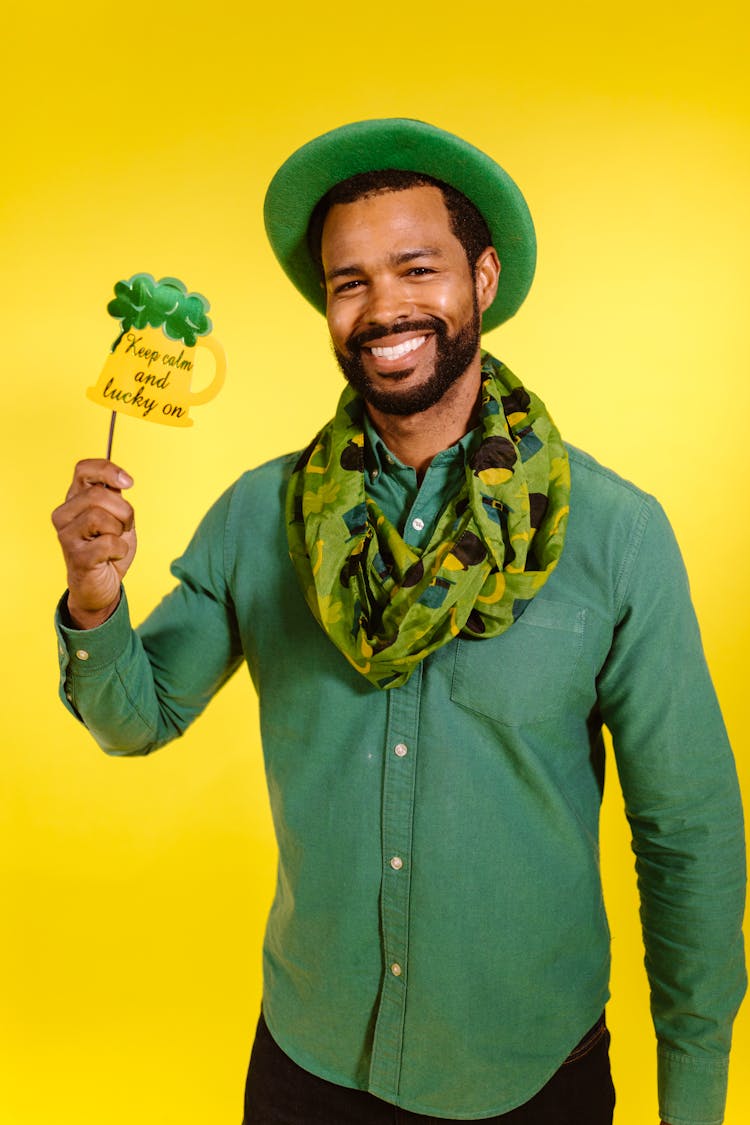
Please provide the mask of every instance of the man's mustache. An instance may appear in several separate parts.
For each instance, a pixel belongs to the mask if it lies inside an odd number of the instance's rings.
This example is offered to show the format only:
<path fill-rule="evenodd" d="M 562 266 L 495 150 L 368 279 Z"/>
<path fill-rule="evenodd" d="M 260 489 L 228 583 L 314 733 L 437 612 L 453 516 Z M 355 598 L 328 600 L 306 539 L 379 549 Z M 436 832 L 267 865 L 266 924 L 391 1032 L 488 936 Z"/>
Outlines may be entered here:
<path fill-rule="evenodd" d="M 435 317 L 431 317 L 418 320 L 400 321 L 389 327 L 385 326 L 377 326 L 353 335 L 347 339 L 346 346 L 350 354 L 355 354 L 364 346 L 380 339 L 390 336 L 404 333 L 426 331 L 442 336 L 448 332 L 444 321 Z"/>

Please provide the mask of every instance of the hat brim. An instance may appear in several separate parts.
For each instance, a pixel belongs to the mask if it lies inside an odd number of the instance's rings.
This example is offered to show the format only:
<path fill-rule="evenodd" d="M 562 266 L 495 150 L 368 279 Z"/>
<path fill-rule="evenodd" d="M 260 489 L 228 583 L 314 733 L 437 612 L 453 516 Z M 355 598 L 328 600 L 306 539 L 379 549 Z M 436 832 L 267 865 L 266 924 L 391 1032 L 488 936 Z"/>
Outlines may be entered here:
<path fill-rule="evenodd" d="M 307 143 L 287 159 L 270 182 L 264 205 L 265 226 L 273 251 L 290 280 L 314 307 L 325 314 L 325 294 L 317 267 L 308 249 L 307 231 L 312 212 L 323 195 L 338 183 L 358 173 L 390 168 L 425 173 L 458 189 L 475 204 L 488 225 L 502 266 L 496 298 L 483 315 L 483 330 L 489 330 L 512 317 L 525 299 L 533 279 L 536 262 L 536 240 L 532 219 L 524 197 L 511 177 L 491 158 L 467 142 L 432 125 L 415 120 L 395 118 L 367 120 L 340 127 Z"/>

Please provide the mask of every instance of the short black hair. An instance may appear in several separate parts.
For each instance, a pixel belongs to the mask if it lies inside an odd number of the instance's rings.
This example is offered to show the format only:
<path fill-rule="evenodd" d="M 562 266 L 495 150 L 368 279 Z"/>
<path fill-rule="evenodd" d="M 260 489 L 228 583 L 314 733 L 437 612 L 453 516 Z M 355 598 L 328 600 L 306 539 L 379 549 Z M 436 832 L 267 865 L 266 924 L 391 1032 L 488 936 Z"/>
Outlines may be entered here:
<path fill-rule="evenodd" d="M 307 230 L 308 248 L 324 280 L 321 249 L 323 227 L 328 213 L 335 204 L 350 203 L 376 194 L 401 191 L 420 186 L 433 186 L 441 191 L 449 217 L 451 230 L 463 247 L 473 275 L 479 255 L 493 242 L 489 226 L 480 212 L 468 197 L 450 185 L 425 173 L 390 168 L 357 174 L 334 185 L 317 203 L 312 213 Z"/>

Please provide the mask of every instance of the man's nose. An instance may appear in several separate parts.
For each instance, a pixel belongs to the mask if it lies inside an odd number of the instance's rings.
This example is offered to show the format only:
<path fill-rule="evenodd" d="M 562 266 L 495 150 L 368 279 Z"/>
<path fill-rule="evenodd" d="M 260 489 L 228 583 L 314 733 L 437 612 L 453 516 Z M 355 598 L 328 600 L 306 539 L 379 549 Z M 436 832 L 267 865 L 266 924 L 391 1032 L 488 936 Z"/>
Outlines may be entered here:
<path fill-rule="evenodd" d="M 365 317 L 368 323 L 380 325 L 390 325 L 399 320 L 407 319 L 413 315 L 413 304 L 404 286 L 398 278 L 387 276 L 371 280 L 368 290 L 368 300 L 365 312 Z"/>

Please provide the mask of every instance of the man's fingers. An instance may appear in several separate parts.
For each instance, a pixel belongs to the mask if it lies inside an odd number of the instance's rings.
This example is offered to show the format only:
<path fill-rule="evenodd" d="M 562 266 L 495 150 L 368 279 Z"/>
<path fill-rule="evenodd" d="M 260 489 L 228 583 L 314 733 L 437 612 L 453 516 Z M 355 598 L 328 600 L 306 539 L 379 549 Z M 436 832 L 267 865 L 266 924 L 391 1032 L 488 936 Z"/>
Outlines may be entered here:
<path fill-rule="evenodd" d="M 87 540 L 78 539 L 71 547 L 68 552 L 68 562 L 72 572 L 79 575 L 93 570 L 102 564 L 117 562 L 128 557 L 132 549 L 133 544 L 122 536 L 113 534 L 102 534 Z"/>
<path fill-rule="evenodd" d="M 74 494 L 52 513 L 52 521 L 59 534 L 84 513 L 98 513 L 108 514 L 119 520 L 123 530 L 131 530 L 134 522 L 133 510 L 130 504 L 116 491 L 100 486 L 95 489 L 89 488 Z"/>
<path fill-rule="evenodd" d="M 112 462 L 105 459 L 85 459 L 77 463 L 74 472 L 73 481 L 67 495 L 68 500 L 85 490 L 95 486 L 103 486 L 108 489 L 118 491 L 132 486 L 133 480 L 127 472 Z"/>
<path fill-rule="evenodd" d="M 93 508 L 87 507 L 82 510 L 61 529 L 59 537 L 64 546 L 71 545 L 78 540 L 85 541 L 105 535 L 114 535 L 119 536 L 132 529 L 132 520 L 127 523 L 111 512 L 99 507 Z"/>

